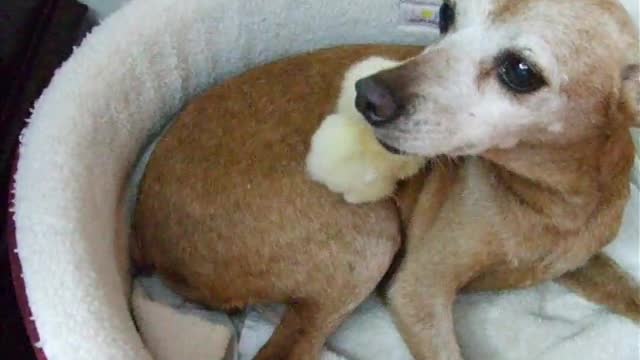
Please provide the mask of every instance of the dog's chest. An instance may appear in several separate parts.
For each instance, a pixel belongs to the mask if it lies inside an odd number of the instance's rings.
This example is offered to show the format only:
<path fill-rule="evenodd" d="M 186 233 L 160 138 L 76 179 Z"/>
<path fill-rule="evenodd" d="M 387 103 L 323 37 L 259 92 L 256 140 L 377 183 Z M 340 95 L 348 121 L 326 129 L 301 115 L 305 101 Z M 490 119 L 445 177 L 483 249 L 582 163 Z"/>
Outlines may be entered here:
<path fill-rule="evenodd" d="M 479 161 L 475 159 L 468 159 L 460 164 L 436 164 L 428 175 L 413 212 L 412 220 L 409 226 L 409 238 L 417 238 L 428 237 L 436 242 L 457 239 L 472 244 L 485 241 L 493 232 L 494 224 L 499 221 L 500 215 L 496 206 L 494 190 L 487 178 L 485 170 Z"/>

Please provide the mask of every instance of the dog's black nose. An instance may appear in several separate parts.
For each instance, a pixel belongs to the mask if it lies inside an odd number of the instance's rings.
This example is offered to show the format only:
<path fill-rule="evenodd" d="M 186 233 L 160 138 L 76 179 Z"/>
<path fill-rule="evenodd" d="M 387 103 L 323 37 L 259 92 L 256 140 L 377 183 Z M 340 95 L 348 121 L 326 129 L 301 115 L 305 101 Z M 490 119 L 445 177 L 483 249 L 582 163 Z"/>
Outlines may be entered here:
<path fill-rule="evenodd" d="M 372 126 L 381 126 L 395 120 L 399 114 L 399 106 L 391 91 L 388 87 L 371 77 L 367 77 L 356 82 L 356 101 L 355 105 L 357 109 L 367 120 Z"/>

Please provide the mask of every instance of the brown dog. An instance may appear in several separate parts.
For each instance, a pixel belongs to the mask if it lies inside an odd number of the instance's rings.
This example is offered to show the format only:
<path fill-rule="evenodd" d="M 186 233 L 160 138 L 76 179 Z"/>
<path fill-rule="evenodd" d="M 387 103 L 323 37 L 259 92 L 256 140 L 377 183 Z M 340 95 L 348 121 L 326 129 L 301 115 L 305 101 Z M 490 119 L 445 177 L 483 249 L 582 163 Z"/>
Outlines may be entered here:
<path fill-rule="evenodd" d="M 446 5 L 442 29 L 450 33 L 440 42 L 402 65 L 358 83 L 358 107 L 375 127 L 379 140 L 391 150 L 435 157 L 428 168 L 399 187 L 395 201 L 353 206 L 306 177 L 304 163 L 311 136 L 324 116 L 332 111 L 344 73 L 351 64 L 375 54 L 403 60 L 418 53 L 415 48 L 370 46 L 338 48 L 292 58 L 251 71 L 214 88 L 191 103 L 159 142 L 145 173 L 135 216 L 134 260 L 139 267 L 151 267 L 177 291 L 192 300 L 227 310 L 253 303 L 280 302 L 290 307 L 274 336 L 260 352 L 257 359 L 316 359 L 327 336 L 379 283 L 397 251 L 402 233 L 406 233 L 406 245 L 388 288 L 388 298 L 400 329 L 417 359 L 461 359 L 453 328 L 451 306 L 458 290 L 485 290 L 527 286 L 559 277 L 589 297 L 640 321 L 640 291 L 603 255 L 593 256 L 615 237 L 628 196 L 629 171 L 633 161 L 633 147 L 627 128 L 639 122 L 637 104 L 640 85 L 637 64 L 638 35 L 620 6 L 609 0 L 460 1 Z M 597 271 L 616 285 L 602 286 L 605 281 L 592 276 Z M 459 156 L 451 161 L 441 155 Z"/>

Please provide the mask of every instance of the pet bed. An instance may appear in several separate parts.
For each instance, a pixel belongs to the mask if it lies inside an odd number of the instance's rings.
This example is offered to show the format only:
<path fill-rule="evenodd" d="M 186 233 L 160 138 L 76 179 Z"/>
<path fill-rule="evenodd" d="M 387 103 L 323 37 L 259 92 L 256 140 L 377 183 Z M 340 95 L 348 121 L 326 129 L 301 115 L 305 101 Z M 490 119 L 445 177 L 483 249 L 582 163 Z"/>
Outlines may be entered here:
<path fill-rule="evenodd" d="M 129 178 L 142 150 L 189 98 L 213 84 L 256 65 L 304 51 L 346 43 L 386 43 L 425 44 L 435 36 L 397 26 L 398 0 L 312 1 L 134 0 L 97 27 L 62 67 L 35 106 L 31 119 L 20 139 L 19 159 L 14 179 L 13 214 L 14 277 L 32 341 L 41 360 L 108 359 L 188 359 L 235 358 L 234 336 L 240 335 L 241 358 L 261 344 L 277 319 L 278 308 L 255 308 L 246 315 L 237 335 L 228 316 L 184 303 L 150 279 L 137 281 L 132 302 L 137 322 L 137 328 L 130 311 L 131 280 L 127 271 L 127 206 Z M 463 297 L 456 306 L 456 323 L 466 359 L 639 359 L 638 327 L 550 283 L 531 289 L 500 294 L 481 294 Z M 357 310 L 333 338 L 328 347 L 343 355 L 326 355 L 354 359 L 408 359 L 408 355 L 383 306 L 374 297 Z M 607 251 L 639 279 L 637 181 L 620 236 Z"/>

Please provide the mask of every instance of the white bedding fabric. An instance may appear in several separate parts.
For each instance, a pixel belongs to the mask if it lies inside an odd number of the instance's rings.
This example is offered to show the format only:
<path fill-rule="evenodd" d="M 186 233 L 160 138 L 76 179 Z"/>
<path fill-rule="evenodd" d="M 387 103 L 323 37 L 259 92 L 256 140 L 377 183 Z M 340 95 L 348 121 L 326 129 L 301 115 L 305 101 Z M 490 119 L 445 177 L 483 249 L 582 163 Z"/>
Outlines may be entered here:
<path fill-rule="evenodd" d="M 145 347 L 130 315 L 126 252 L 127 228 L 124 213 L 126 178 L 147 138 L 189 98 L 212 84 L 255 65 L 294 53 L 335 44 L 372 42 L 425 43 L 425 34 L 403 32 L 396 27 L 396 0 L 251 0 L 235 1 L 213 0 L 134 0 L 97 27 L 62 67 L 35 106 L 28 126 L 21 137 L 20 158 L 16 175 L 14 212 L 18 248 L 28 300 L 40 337 L 39 343 L 49 360 L 151 359 L 153 353 L 174 351 L 160 346 L 181 345 L 204 337 L 186 330 L 211 331 L 229 340 L 234 334 L 220 327 L 209 328 L 203 324 L 219 323 L 198 312 L 201 321 L 192 319 L 192 309 L 186 313 L 137 297 L 136 314 L 150 350 Z M 468 359 L 498 358 L 500 353 L 530 352 L 526 338 L 540 340 L 536 334 L 544 333 L 544 343 L 553 344 L 571 333 L 554 330 L 547 321 L 518 317 L 518 293 L 495 297 L 466 298 L 459 308 L 461 336 Z M 613 358 L 630 359 L 630 354 L 639 352 L 630 345 L 638 339 L 626 321 L 607 315 L 573 338 L 575 343 L 582 343 L 570 358 L 602 359 L 605 348 Z M 524 297 L 534 309 L 546 303 L 545 311 L 557 310 L 565 317 L 588 323 L 592 309 L 559 289 L 548 287 L 548 291 L 533 290 Z M 371 347 L 345 344 L 366 344 L 375 338 L 364 338 L 365 332 L 351 330 L 336 338 L 332 345 L 338 350 Z M 360 319 L 373 322 L 382 331 L 391 331 L 387 317 L 375 307 Z M 631 266 L 637 247 L 619 253 Z M 386 341 L 394 336 L 375 332 Z M 609 341 L 600 341 L 599 333 L 607 334 Z M 212 360 L 222 349 L 211 349 Z M 345 326 L 360 327 L 356 321 Z M 554 301 L 539 302 L 538 297 Z"/>

